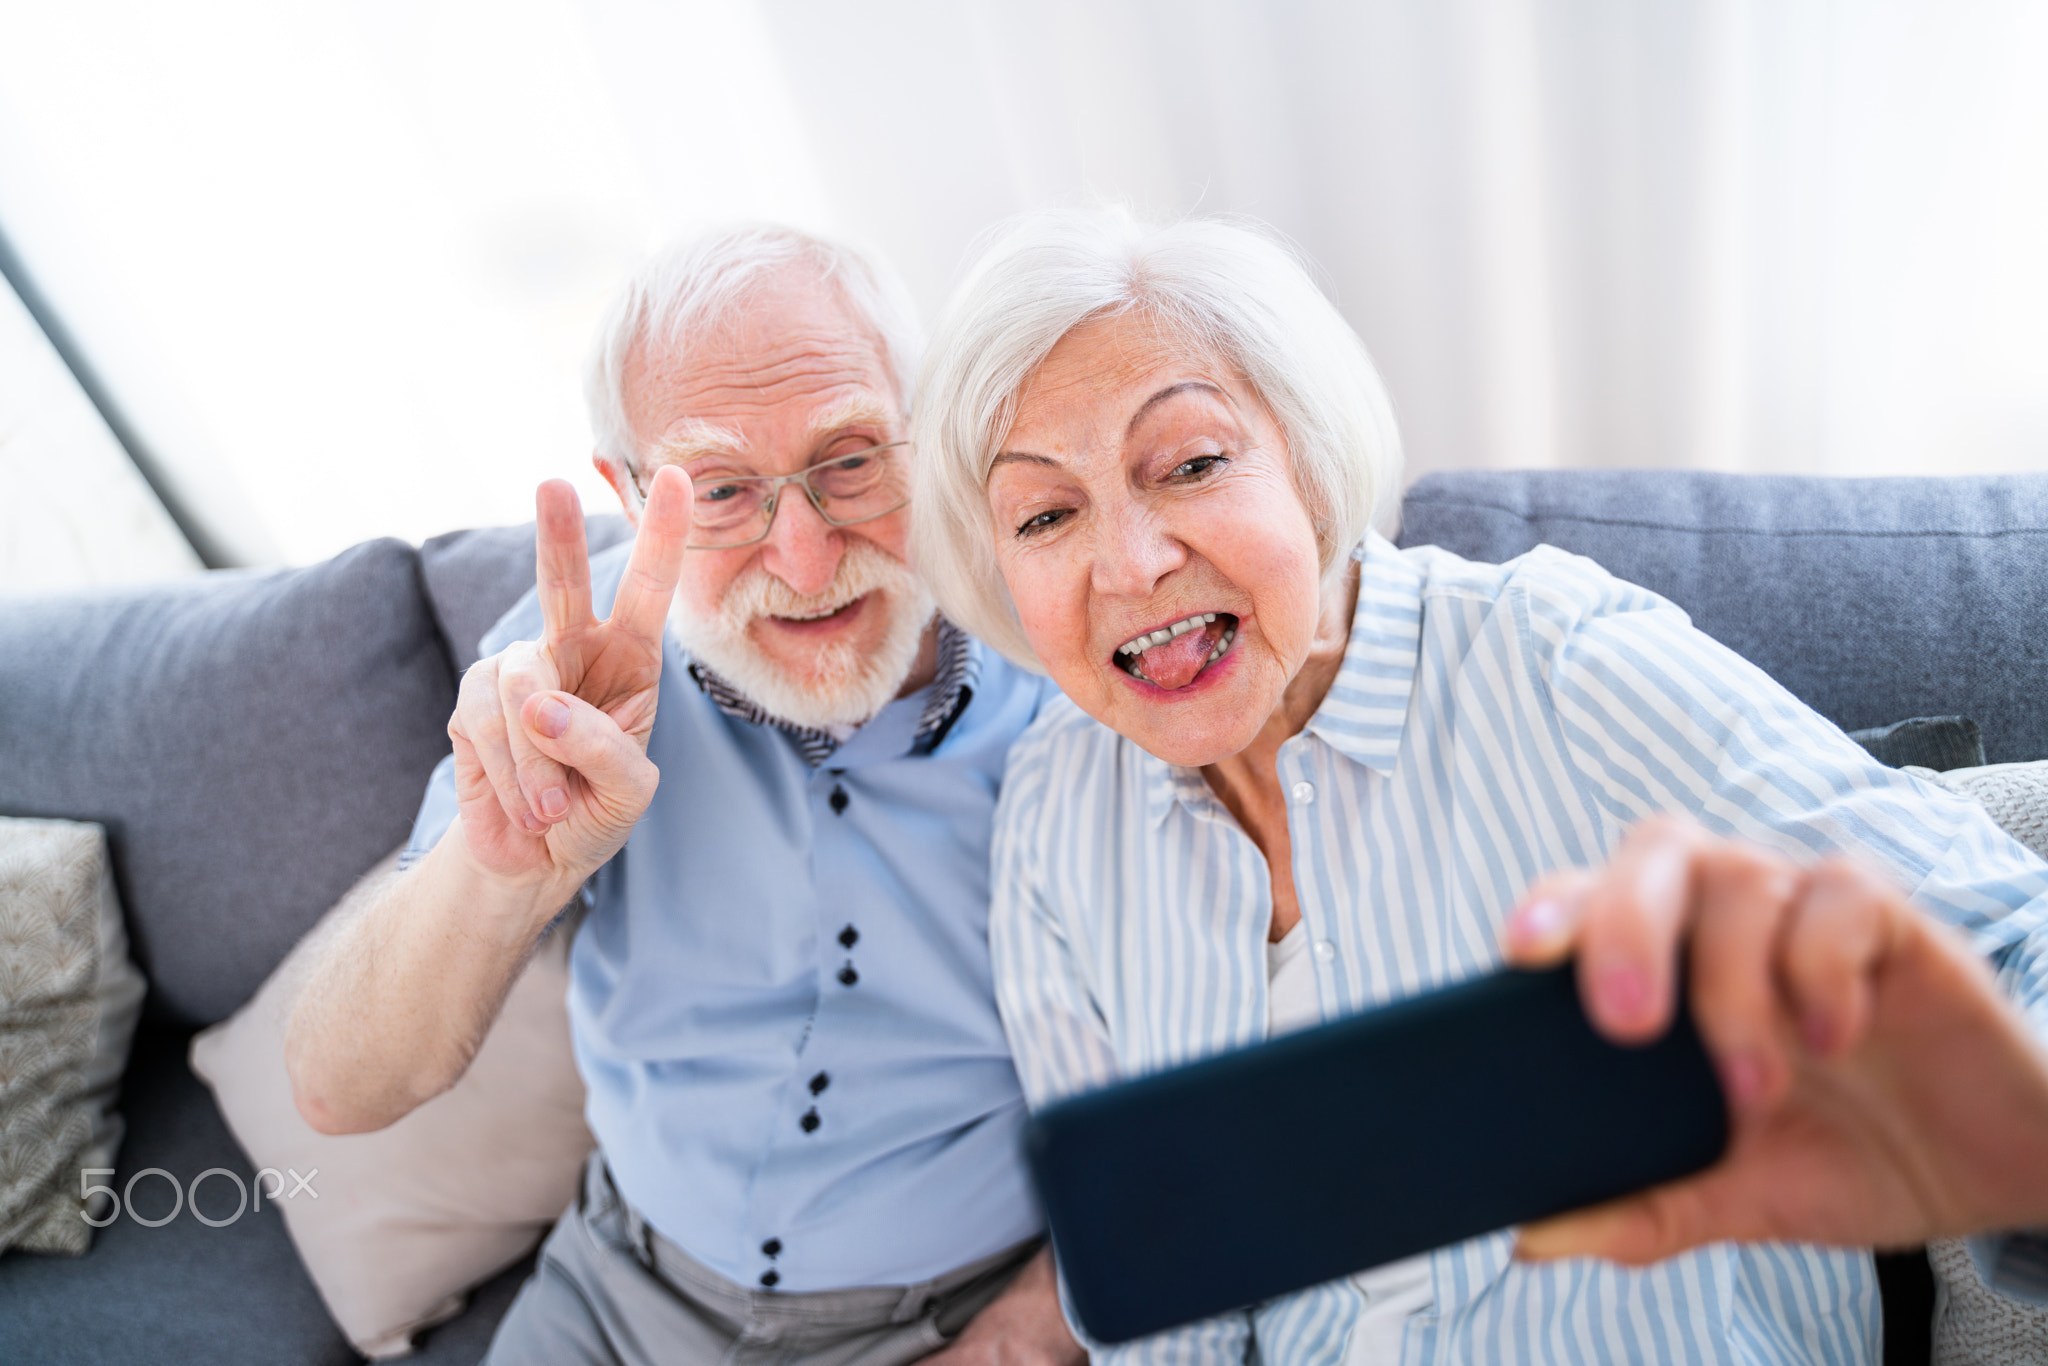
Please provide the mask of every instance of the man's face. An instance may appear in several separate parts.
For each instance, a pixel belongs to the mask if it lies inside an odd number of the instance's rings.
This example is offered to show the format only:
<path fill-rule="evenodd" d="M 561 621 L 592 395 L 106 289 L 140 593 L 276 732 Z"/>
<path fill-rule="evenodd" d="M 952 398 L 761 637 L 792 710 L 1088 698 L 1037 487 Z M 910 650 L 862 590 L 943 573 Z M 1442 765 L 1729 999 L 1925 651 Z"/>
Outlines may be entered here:
<path fill-rule="evenodd" d="M 908 509 L 851 526 L 835 527 L 822 518 L 798 485 L 785 485 L 766 539 L 737 548 L 688 550 L 671 618 L 691 652 L 772 713 L 804 725 L 846 725 L 864 721 L 896 694 L 913 664 L 932 611 L 931 599 L 907 569 Z M 642 345 L 627 361 L 624 401 L 639 451 L 642 482 L 662 463 L 678 463 L 702 489 L 711 474 L 784 475 L 858 448 L 902 440 L 904 422 L 879 342 L 851 317 L 830 287 L 801 276 L 771 282 L 749 300 L 737 325 L 672 352 Z M 638 511 L 625 472 L 599 463 L 634 515 Z"/>

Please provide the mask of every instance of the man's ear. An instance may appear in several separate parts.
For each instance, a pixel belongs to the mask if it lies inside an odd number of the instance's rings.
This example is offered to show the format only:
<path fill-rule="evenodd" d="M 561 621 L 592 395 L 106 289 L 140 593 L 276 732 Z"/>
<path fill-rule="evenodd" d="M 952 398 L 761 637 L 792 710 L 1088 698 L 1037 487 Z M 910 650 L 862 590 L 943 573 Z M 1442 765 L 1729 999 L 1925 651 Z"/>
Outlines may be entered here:
<path fill-rule="evenodd" d="M 600 452 L 593 450 L 592 463 L 619 497 L 628 521 L 637 531 L 641 500 L 623 463 Z"/>

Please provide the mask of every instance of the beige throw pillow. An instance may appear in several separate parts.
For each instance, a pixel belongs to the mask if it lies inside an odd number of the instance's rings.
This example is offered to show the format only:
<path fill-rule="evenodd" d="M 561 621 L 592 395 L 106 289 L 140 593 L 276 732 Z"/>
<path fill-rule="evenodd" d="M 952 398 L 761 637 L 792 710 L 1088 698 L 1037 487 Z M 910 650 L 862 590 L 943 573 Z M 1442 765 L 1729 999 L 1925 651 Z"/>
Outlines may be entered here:
<path fill-rule="evenodd" d="M 115 1100 L 146 986 L 130 960 L 103 829 L 96 824 L 0 817 L 0 1249 L 78 1255 L 89 1251 L 92 1228 L 82 1196 L 85 1169 L 112 1169 L 123 1131 Z"/>
<path fill-rule="evenodd" d="M 293 1240 L 329 1310 L 356 1349 L 375 1360 L 411 1352 L 413 1334 L 458 1315 L 468 1291 L 526 1254 L 569 1205 L 592 1140 L 583 1120 L 584 1089 L 572 1057 L 565 1000 L 570 929 L 562 924 L 544 938 L 465 1075 L 454 1087 L 383 1131 L 332 1137 L 313 1131 L 296 1111 L 284 1062 L 285 1021 L 305 952 L 303 942 L 235 1016 L 194 1038 L 192 1070 L 209 1083 L 232 1130 L 256 1166 L 310 1174 L 316 1196 L 277 1201 Z M 364 879 L 382 879 L 395 867 L 395 854 Z M 307 939 L 348 907 L 347 897 Z"/>

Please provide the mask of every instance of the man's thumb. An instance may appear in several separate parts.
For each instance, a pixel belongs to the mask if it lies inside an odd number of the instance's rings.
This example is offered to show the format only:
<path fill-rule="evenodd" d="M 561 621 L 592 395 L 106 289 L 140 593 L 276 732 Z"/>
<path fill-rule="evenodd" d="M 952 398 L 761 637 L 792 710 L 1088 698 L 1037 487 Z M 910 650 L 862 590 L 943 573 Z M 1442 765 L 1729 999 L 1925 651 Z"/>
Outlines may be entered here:
<path fill-rule="evenodd" d="M 536 749 L 577 772 L 600 789 L 635 776 L 648 765 L 641 747 L 606 713 L 570 693 L 552 690 L 539 692 L 528 698 L 521 708 L 521 719 Z"/>

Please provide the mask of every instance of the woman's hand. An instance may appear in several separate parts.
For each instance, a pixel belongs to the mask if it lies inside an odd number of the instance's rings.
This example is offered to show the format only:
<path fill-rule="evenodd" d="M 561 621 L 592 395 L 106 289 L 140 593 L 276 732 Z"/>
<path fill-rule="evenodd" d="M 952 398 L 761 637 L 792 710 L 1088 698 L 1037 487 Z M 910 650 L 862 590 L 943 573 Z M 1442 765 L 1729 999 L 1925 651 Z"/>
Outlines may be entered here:
<path fill-rule="evenodd" d="M 1731 1146 L 1721 1162 L 1697 1176 L 1523 1228 L 1516 1255 L 1528 1259 L 1589 1255 L 1640 1265 L 1719 1239 L 1899 1246 L 1943 1236 L 2048 1226 L 2048 1056 L 1960 935 L 1918 911 L 1878 875 L 1842 859 L 1802 868 L 1770 852 L 1712 836 L 1688 820 L 1659 816 L 1636 827 L 1604 870 L 1553 874 L 1534 883 L 1505 928 L 1506 957 L 1517 967 L 1545 967 L 1576 954 L 1580 995 L 1597 1030 L 1620 1043 L 1659 1037 L 1671 1018 L 1682 948 L 1693 1015 L 1723 1082 L 1731 1113 Z"/>

